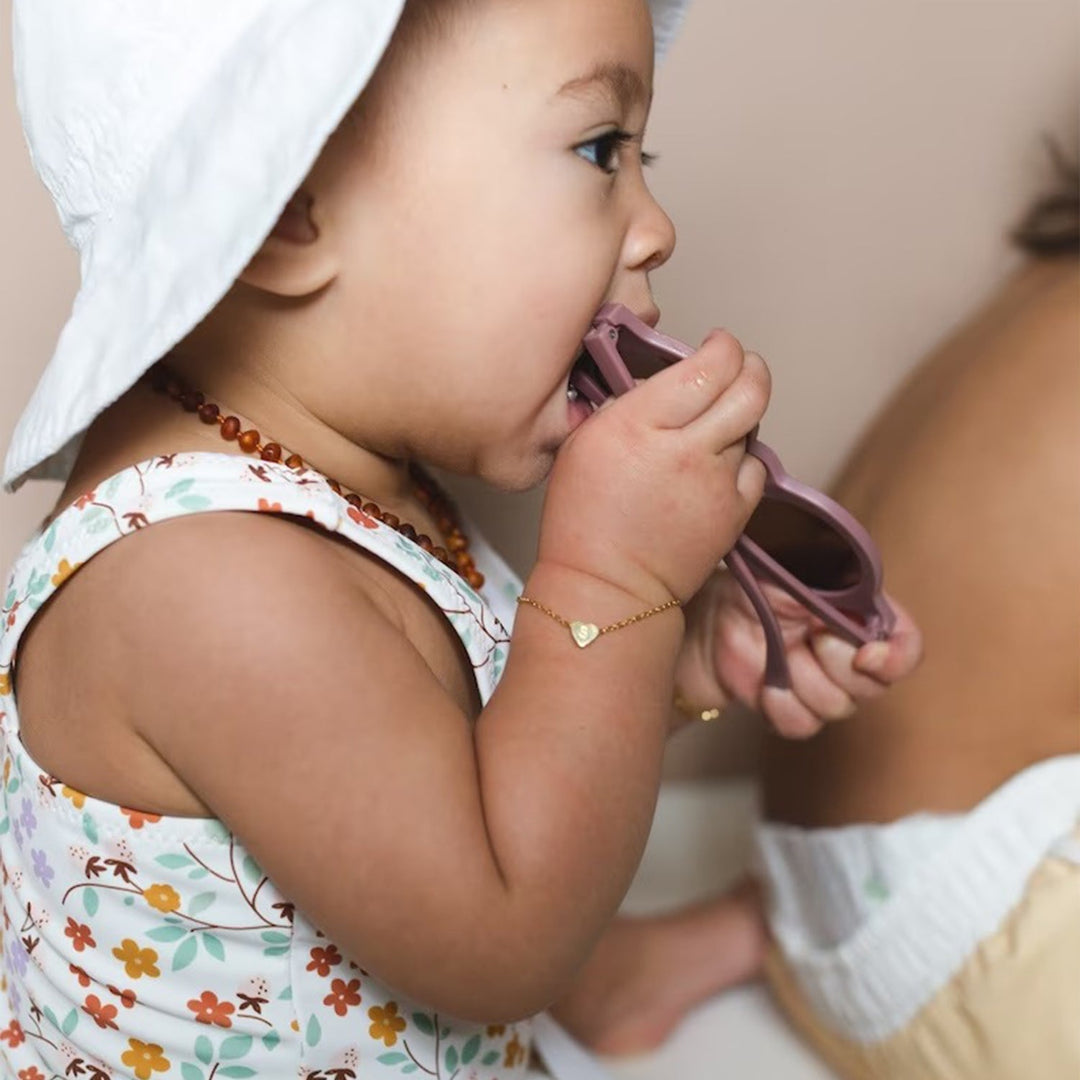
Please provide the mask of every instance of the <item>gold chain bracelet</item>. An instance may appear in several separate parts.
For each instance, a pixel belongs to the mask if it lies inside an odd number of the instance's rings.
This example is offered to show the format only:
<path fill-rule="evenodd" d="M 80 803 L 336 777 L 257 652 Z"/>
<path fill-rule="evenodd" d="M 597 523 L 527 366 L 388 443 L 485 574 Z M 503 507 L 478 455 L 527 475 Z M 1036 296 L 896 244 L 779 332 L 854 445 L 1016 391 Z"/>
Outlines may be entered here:
<path fill-rule="evenodd" d="M 674 707 L 689 718 L 706 722 L 710 722 L 719 718 L 722 710 L 717 707 L 702 709 L 693 706 L 677 692 L 674 697 Z"/>
<path fill-rule="evenodd" d="M 575 644 L 583 650 L 601 636 L 626 627 L 680 605 L 680 601 L 674 599 L 638 614 L 604 627 L 599 627 L 595 624 L 578 621 L 569 621 L 547 607 L 527 596 L 523 595 L 517 599 L 517 604 L 525 604 L 535 608 L 568 629 Z"/>

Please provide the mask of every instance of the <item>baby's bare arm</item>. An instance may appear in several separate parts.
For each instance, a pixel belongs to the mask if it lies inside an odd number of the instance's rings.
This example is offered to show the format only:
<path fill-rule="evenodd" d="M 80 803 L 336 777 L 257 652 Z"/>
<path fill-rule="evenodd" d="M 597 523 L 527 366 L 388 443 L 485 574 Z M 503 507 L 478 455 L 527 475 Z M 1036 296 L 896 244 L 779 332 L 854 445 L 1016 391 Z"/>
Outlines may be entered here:
<path fill-rule="evenodd" d="M 125 626 L 125 664 L 142 677 L 130 681 L 128 707 L 142 735 L 178 775 L 244 842 L 279 887 L 340 947 L 400 991 L 462 1018 L 500 1020 L 531 1014 L 558 996 L 621 899 L 647 835 L 662 754 L 673 663 L 683 628 L 677 608 L 577 650 L 564 629 L 535 612 L 521 615 L 505 680 L 474 729 L 401 630 L 327 551 L 327 539 L 279 519 L 253 514 L 185 518 L 132 538 L 116 604 L 132 613 Z M 529 585 L 555 607 L 607 623 L 634 613 L 639 601 L 611 586 L 561 568 L 540 567 Z"/>

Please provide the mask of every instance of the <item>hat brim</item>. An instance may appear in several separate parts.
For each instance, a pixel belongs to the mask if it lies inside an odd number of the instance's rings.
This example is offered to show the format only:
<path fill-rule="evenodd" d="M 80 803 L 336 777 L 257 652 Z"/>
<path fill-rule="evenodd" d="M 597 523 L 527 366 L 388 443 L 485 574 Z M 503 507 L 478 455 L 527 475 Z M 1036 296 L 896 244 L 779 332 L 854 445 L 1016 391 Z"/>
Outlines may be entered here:
<path fill-rule="evenodd" d="M 376 69 L 397 24 L 404 0 L 366 4 L 353 0 L 307 0 L 299 18 L 293 5 L 264 5 L 264 13 L 204 83 L 156 154 L 136 192 L 90 237 L 82 252 L 82 283 L 54 353 L 16 427 L 5 461 L 3 486 L 15 491 L 28 479 L 66 479 L 88 427 L 101 412 L 131 388 L 156 361 L 185 337 L 221 300 L 268 235 L 284 207 Z M 651 0 L 658 57 L 663 55 L 674 37 L 690 0 Z M 229 148 L 227 153 L 204 154 L 207 144 Z M 160 214 L 162 203 L 175 210 Z M 302 84 L 303 95 L 289 92 Z"/>

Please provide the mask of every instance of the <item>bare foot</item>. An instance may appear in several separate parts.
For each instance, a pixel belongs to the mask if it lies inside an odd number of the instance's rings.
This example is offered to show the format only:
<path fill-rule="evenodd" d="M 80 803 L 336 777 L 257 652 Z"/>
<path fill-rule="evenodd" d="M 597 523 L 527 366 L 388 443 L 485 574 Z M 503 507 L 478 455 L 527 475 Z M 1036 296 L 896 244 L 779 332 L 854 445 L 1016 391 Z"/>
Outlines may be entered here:
<path fill-rule="evenodd" d="M 747 879 L 727 894 L 677 912 L 649 918 L 620 917 L 612 923 L 580 973 L 574 988 L 551 1009 L 552 1014 L 579 1040 L 599 1053 L 615 1056 L 651 1051 L 663 1043 L 689 1010 L 716 993 L 759 976 L 767 939 L 757 884 Z"/>

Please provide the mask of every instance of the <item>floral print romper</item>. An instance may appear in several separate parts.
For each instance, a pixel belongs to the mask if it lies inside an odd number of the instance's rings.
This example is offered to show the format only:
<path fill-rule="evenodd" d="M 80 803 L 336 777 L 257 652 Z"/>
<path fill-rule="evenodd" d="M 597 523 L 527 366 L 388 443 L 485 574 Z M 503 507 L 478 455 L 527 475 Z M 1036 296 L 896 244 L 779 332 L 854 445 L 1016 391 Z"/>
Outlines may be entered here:
<path fill-rule="evenodd" d="M 227 510 L 280 513 L 308 518 L 381 557 L 417 583 L 447 615 L 473 664 L 482 701 L 487 702 L 504 668 L 519 581 L 482 539 L 473 539 L 473 554 L 487 579 L 482 597 L 421 548 L 337 497 L 320 474 L 225 454 L 191 453 L 160 457 L 127 468 L 78 499 L 32 537 L 20 554 L 0 599 L 0 719 L 3 801 L 0 816 L 3 912 L 0 1023 L 1 1075 L 12 1080 L 131 1077 L 141 1080 L 242 1080 L 246 1078 L 504 1080 L 527 1075 L 531 1023 L 482 1026 L 453 1020 L 403 998 L 352 961 L 280 893 L 236 837 L 218 820 L 168 817 L 110 804 L 69 787 L 31 760 L 21 742 L 12 682 L 17 643 L 38 609 L 92 556 L 126 534 L 179 515 Z"/>

